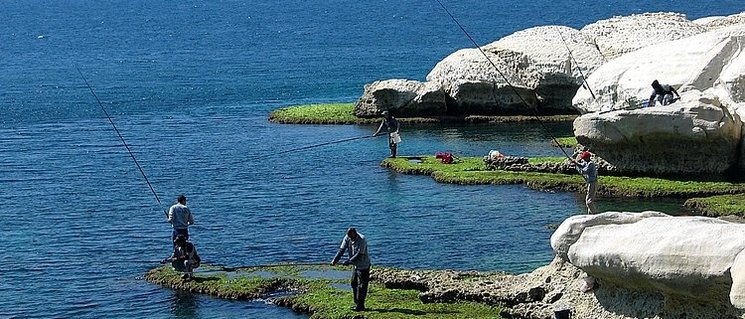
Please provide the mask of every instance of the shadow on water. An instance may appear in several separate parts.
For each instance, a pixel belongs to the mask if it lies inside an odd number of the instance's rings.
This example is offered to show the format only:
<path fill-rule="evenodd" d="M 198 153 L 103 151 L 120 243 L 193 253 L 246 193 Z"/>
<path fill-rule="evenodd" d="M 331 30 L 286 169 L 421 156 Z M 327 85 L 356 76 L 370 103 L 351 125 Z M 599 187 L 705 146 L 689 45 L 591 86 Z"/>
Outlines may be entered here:
<path fill-rule="evenodd" d="M 171 312 L 175 317 L 180 318 L 188 318 L 195 317 L 198 313 L 198 304 L 196 298 L 198 297 L 194 294 L 183 292 L 175 292 L 171 299 Z"/>
<path fill-rule="evenodd" d="M 666 199 L 662 198 L 652 199 L 604 199 L 602 198 L 597 201 L 598 211 L 608 211 L 631 212 L 656 211 L 675 216 L 681 216 L 690 215 L 690 212 L 683 208 L 684 199 Z M 578 195 L 578 202 L 584 203 L 584 195 Z"/>

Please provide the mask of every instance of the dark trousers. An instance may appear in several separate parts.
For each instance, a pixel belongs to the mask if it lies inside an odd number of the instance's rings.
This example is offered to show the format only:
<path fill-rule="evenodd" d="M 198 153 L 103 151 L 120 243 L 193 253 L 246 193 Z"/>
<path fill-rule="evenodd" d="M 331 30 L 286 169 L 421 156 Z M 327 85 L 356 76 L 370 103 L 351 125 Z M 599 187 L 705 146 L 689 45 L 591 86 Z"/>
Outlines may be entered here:
<path fill-rule="evenodd" d="M 356 309 L 361 310 L 365 309 L 365 299 L 367 294 L 369 281 L 370 269 L 357 269 L 356 266 L 352 273 L 351 285 L 353 293 Z"/>

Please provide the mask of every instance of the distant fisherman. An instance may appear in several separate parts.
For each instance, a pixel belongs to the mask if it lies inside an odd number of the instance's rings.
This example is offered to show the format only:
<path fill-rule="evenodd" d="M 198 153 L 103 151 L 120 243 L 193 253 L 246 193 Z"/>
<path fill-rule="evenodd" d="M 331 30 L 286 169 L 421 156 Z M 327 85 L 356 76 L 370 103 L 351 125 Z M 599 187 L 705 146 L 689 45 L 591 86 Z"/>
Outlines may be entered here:
<path fill-rule="evenodd" d="M 580 162 L 572 160 L 576 165 L 578 172 L 583 175 L 587 184 L 586 205 L 588 210 L 588 214 L 596 214 L 597 212 L 595 201 L 597 186 L 598 173 L 596 164 L 590 160 L 591 156 L 591 152 L 585 151 L 580 154 Z"/>
<path fill-rule="evenodd" d="M 357 232 L 355 228 L 349 228 L 336 255 L 330 265 L 336 265 L 339 260 L 345 252 L 349 252 L 350 258 L 342 263 L 345 265 L 353 265 L 353 273 L 351 281 L 351 285 L 355 304 L 354 311 L 365 311 L 365 299 L 367 294 L 371 264 L 368 252 L 365 236 Z"/>
<path fill-rule="evenodd" d="M 172 236 L 172 240 L 176 241 L 175 240 L 178 235 L 183 235 L 187 241 L 189 238 L 188 226 L 195 224 L 194 219 L 192 214 L 190 210 L 186 205 L 187 198 L 183 195 L 179 195 L 177 199 L 177 203 L 171 206 L 168 213 L 168 220 L 172 225 L 173 229 Z"/>
<path fill-rule="evenodd" d="M 397 144 L 401 142 L 400 134 L 399 129 L 399 123 L 388 111 L 384 111 L 380 114 L 384 117 L 379 127 L 373 136 L 377 136 L 380 134 L 384 127 L 387 129 L 388 135 L 389 146 L 391 153 L 390 157 L 395 158 L 397 154 Z"/>

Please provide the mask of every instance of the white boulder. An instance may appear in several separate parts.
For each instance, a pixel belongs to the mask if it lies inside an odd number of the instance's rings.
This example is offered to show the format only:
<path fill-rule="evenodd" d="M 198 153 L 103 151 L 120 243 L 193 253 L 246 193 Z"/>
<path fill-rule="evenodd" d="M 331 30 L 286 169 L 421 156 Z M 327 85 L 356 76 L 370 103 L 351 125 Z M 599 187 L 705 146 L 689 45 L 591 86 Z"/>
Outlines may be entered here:
<path fill-rule="evenodd" d="M 670 105 L 623 111 L 588 113 L 574 120 L 574 133 L 578 142 L 589 147 L 595 153 L 622 172 L 657 174 L 722 174 L 738 165 L 738 146 L 740 142 L 742 130 L 742 123 L 738 117 L 731 114 L 727 108 L 723 107 L 715 97 L 700 96 L 698 100 L 692 101 L 690 95 L 686 101 L 674 103 Z"/>
<path fill-rule="evenodd" d="M 382 111 L 387 110 L 391 111 L 395 116 L 435 116 L 444 114 L 446 110 L 445 94 L 441 87 L 433 83 L 425 83 L 413 80 L 397 79 L 378 81 L 365 85 L 363 94 L 356 103 L 354 112 L 356 116 L 364 118 L 375 117 L 379 116 Z"/>
<path fill-rule="evenodd" d="M 608 212 L 603 214 L 575 216 L 569 218 L 556 230 L 551 239 L 551 244 L 559 258 L 576 266 L 606 285 L 661 293 L 666 299 L 679 301 L 694 300 L 698 302 L 711 303 L 712 307 L 728 302 L 737 309 L 745 309 L 745 240 L 745 225 L 704 217 L 674 217 L 655 212 L 635 213 Z"/>
<path fill-rule="evenodd" d="M 481 114 L 532 114 L 533 110 L 527 109 L 539 106 L 538 113 L 545 114 L 566 113 L 572 110 L 569 106 L 571 98 L 583 82 L 583 77 L 593 72 L 603 61 L 592 40 L 578 30 L 567 27 L 553 26 L 541 26 L 517 32 L 500 40 L 482 47 L 483 53 L 477 49 L 465 49 L 457 51 L 439 62 L 427 76 L 428 81 L 437 83 L 444 88 L 454 102 L 451 113 Z"/>
<path fill-rule="evenodd" d="M 693 22 L 702 26 L 708 30 L 713 30 L 734 25 L 741 24 L 745 24 L 745 12 L 740 13 L 728 16 L 722 16 L 708 17 L 695 20 Z"/>
<path fill-rule="evenodd" d="M 721 86 L 723 92 L 731 92 L 732 98 L 719 96 L 719 100 L 726 101 L 732 99 L 737 102 L 744 102 L 745 82 L 743 78 L 745 62 L 741 45 L 745 39 L 745 25 L 735 25 L 684 39 L 651 46 L 626 54 L 603 65 L 594 72 L 587 80 L 590 86 L 595 92 L 595 97 L 585 90 L 579 90 L 573 99 L 573 105 L 583 113 L 601 111 L 636 108 L 648 100 L 652 92 L 651 82 L 656 79 L 665 84 L 669 84 L 678 90 L 681 95 L 688 91 L 698 91 L 698 93 Z"/>
<path fill-rule="evenodd" d="M 603 56 L 609 60 L 650 45 L 689 37 L 707 31 L 704 27 L 689 20 L 681 13 L 649 13 L 627 16 L 619 16 L 589 24 L 580 30 L 594 40 Z"/>
<path fill-rule="evenodd" d="M 653 173 L 721 173 L 736 166 L 744 167 L 742 157 L 737 151 L 742 138 L 741 106 L 745 104 L 745 57 L 741 43 L 745 43 L 745 25 L 735 25 L 684 39 L 648 47 L 619 57 L 598 68 L 587 80 L 596 93 L 596 99 L 583 90 L 578 91 L 573 100 L 573 105 L 583 112 L 595 112 L 578 117 L 574 123 L 574 132 L 579 142 L 587 146 L 621 171 Z M 650 84 L 655 79 L 671 84 L 682 96 L 681 100 L 668 106 L 638 109 L 649 97 L 652 90 Z M 607 111 L 629 109 L 633 111 Z"/>

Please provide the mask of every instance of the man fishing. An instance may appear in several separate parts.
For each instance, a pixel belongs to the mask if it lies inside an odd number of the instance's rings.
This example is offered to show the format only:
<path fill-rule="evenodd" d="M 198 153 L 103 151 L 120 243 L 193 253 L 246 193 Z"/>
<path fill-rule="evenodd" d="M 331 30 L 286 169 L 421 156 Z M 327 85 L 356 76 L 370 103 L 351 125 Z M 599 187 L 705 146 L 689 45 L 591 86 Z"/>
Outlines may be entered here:
<path fill-rule="evenodd" d="M 595 201 L 597 186 L 598 173 L 596 164 L 590 160 L 591 156 L 591 153 L 587 151 L 583 151 L 580 155 L 580 161 L 572 160 L 575 165 L 579 173 L 583 175 L 587 184 L 586 205 L 588 210 L 588 214 L 596 214 L 597 212 Z"/>
<path fill-rule="evenodd" d="M 172 224 L 173 229 L 172 236 L 172 240 L 176 241 L 175 240 L 178 235 L 183 235 L 187 241 L 189 238 L 188 226 L 195 224 L 192 214 L 190 210 L 186 205 L 187 200 L 184 195 L 179 195 L 177 199 L 177 203 L 171 206 L 168 213 L 168 222 Z"/>
<path fill-rule="evenodd" d="M 384 111 L 380 114 L 384 117 L 379 127 L 376 132 L 372 136 L 374 137 L 379 135 L 385 126 L 388 133 L 389 146 L 391 153 L 390 157 L 395 158 L 397 154 L 397 145 L 401 140 L 399 130 L 399 123 L 388 111 Z"/>
<path fill-rule="evenodd" d="M 680 96 L 676 90 L 671 86 L 667 84 L 662 85 L 656 80 L 654 80 L 651 85 L 653 89 L 653 91 L 649 99 L 648 104 L 649 107 L 655 106 L 655 100 L 664 106 L 670 104 L 674 102 L 678 99 L 680 99 Z M 674 93 L 677 98 L 672 97 Z"/>
<path fill-rule="evenodd" d="M 365 236 L 357 232 L 355 228 L 349 228 L 336 255 L 331 263 L 332 266 L 337 264 L 337 263 L 344 253 L 348 251 L 350 256 L 349 259 L 343 262 L 344 265 L 353 265 L 353 272 L 351 281 L 351 285 L 353 293 L 353 297 L 355 304 L 354 311 L 365 311 L 365 299 L 367 294 L 371 263 L 368 254 L 367 244 Z"/>
<path fill-rule="evenodd" d="M 174 249 L 172 255 L 160 262 L 164 263 L 170 262 L 175 271 L 184 272 L 181 278 L 186 280 L 190 280 L 194 278 L 193 274 L 193 270 L 199 267 L 201 259 L 197 253 L 195 246 L 192 243 L 188 242 L 185 236 L 180 234 L 174 239 Z"/>

